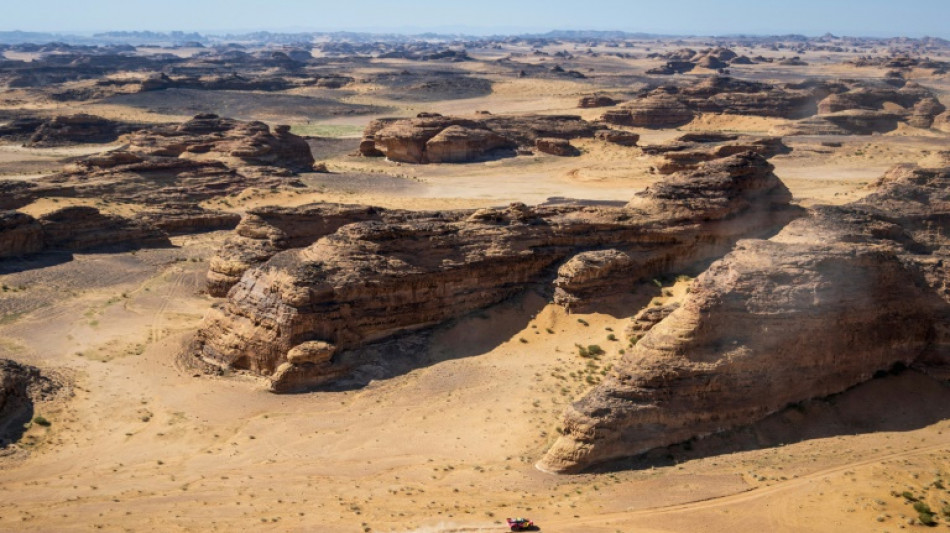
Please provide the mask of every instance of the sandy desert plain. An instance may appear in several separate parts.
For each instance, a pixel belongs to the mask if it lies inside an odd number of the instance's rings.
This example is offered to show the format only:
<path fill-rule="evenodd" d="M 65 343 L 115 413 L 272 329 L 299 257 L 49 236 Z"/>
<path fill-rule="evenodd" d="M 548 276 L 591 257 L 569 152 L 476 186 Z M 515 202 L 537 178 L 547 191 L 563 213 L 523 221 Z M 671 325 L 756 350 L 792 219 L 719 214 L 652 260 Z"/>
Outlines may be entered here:
<path fill-rule="evenodd" d="M 0 207 L 9 210 L 0 226 L 0 358 L 34 368 L 3 366 L 3 447 L 0 452 L 0 531 L 204 531 L 459 532 L 506 531 L 505 517 L 528 516 L 549 532 L 816 531 L 944 530 L 950 523 L 950 393 L 940 364 L 945 315 L 916 340 L 891 334 L 931 301 L 894 310 L 893 322 L 860 308 L 875 323 L 878 366 L 824 386 L 821 363 L 757 376 L 736 401 L 759 407 L 712 432 L 702 427 L 644 453 L 612 452 L 559 475 L 540 470 L 550 450 L 584 440 L 582 423 L 564 421 L 572 403 L 614 384 L 664 339 L 659 333 L 629 334 L 632 317 L 667 307 L 658 329 L 716 286 L 701 275 L 741 237 L 769 238 L 816 206 L 890 206 L 878 197 L 894 165 L 913 164 L 947 180 L 950 164 L 950 43 L 938 40 L 758 39 L 616 39 L 549 37 L 442 42 L 192 45 L 124 49 L 60 45 L 5 45 L 0 51 Z M 358 304 L 340 306 L 332 320 L 345 322 L 332 361 L 317 364 L 331 379 L 313 378 L 309 357 L 329 357 L 325 344 L 256 361 L 268 334 L 256 330 L 302 310 L 285 306 L 267 316 L 246 312 L 246 305 L 277 306 L 286 289 L 314 281 L 285 263 L 340 246 L 352 260 L 334 271 L 350 293 L 373 288 L 359 284 L 406 258 L 365 266 L 362 257 L 409 231 L 410 255 L 423 257 L 440 222 L 418 231 L 413 212 L 441 212 L 466 235 L 483 231 L 469 216 L 515 225 L 515 216 L 567 217 L 558 206 L 583 205 L 597 216 L 623 206 L 667 179 L 689 180 L 736 153 L 761 148 L 760 138 L 774 138 L 752 162 L 787 185 L 791 216 L 732 234 L 710 251 L 590 286 L 572 306 L 564 303 L 566 257 L 612 246 L 581 242 L 497 293 L 464 292 L 457 307 L 449 293 L 421 318 L 378 327 L 365 321 Z M 250 226 L 247 211 L 322 203 L 378 206 L 364 231 L 392 232 L 357 250 L 344 226 L 333 239 L 294 244 L 263 214 Z M 543 153 L 533 123 L 511 126 L 517 141 L 478 128 L 491 117 L 576 115 L 595 126 L 567 139 L 568 156 Z M 807 359 L 837 337 L 857 336 L 846 317 L 824 315 L 817 295 L 809 329 L 776 357 Z M 475 121 L 452 127 L 478 139 L 449 140 L 447 162 L 410 162 L 433 114 Z M 927 217 L 926 281 L 947 272 L 940 256 L 948 205 L 935 200 Z M 685 187 L 699 198 L 663 197 L 688 212 L 679 223 L 650 208 L 660 232 L 700 231 L 713 215 L 689 219 L 704 190 Z M 670 121 L 667 107 L 637 108 L 660 86 L 701 87 Z M 764 397 L 787 382 L 812 390 L 774 409 Z M 374 321 L 401 314 L 398 301 L 375 295 Z M 818 107 L 806 113 L 770 107 L 774 96 Z M 430 272 L 469 260 L 440 249 Z M 102 123 L 57 126 L 53 117 L 100 116 Z M 487 283 L 497 274 L 463 274 L 446 286 Z M 750 373 L 772 355 L 752 338 Z M 596 133 L 607 129 L 640 135 L 633 146 Z M 209 268 L 232 275 L 235 279 L 209 292 Z M 149 132 L 193 124 L 188 140 Z M 382 116 L 408 119 L 369 133 L 363 131 Z M 680 74 L 653 70 L 676 61 L 697 63 Z M 831 238 L 815 229 L 794 236 L 819 245 Z M 945 283 L 920 281 L 946 306 Z M 578 107 L 582 97 L 606 95 L 611 105 Z M 700 392 L 699 404 L 715 412 L 717 390 Z M 254 263 L 241 247 L 276 247 Z M 777 327 L 794 335 L 800 322 L 792 315 Z M 728 174 L 724 202 L 733 202 L 736 176 Z M 728 315 L 722 323 L 752 329 L 743 317 Z M 852 105 L 844 110 L 820 106 L 829 98 Z M 451 246 L 497 246 L 474 238 Z M 625 109 L 635 112 L 604 122 L 602 116 Z M 247 130 L 247 121 L 262 121 L 266 132 Z M 317 167 L 299 153 L 302 137 Z M 683 339 L 710 333 L 680 329 Z M 304 163 L 289 168 L 283 151 Z M 730 86 L 737 81 L 759 83 L 752 89 Z M 177 205 L 167 225 L 162 210 Z M 815 123 L 824 114 L 845 119 Z"/>

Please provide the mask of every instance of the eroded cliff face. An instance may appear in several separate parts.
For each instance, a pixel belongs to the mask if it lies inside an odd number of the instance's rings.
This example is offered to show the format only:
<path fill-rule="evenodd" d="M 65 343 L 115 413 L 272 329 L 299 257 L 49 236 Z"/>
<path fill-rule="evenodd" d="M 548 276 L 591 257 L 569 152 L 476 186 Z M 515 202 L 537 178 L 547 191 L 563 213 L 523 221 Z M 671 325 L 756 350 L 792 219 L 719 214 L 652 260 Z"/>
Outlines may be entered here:
<path fill-rule="evenodd" d="M 945 230 L 950 220 L 945 190 L 950 183 L 950 169 L 928 170 L 903 167 L 887 174 L 876 193 L 847 207 L 816 207 L 808 216 L 794 221 L 770 240 L 744 240 L 696 280 L 686 300 L 646 333 L 604 382 L 566 410 L 563 435 L 537 465 L 542 470 L 561 473 L 579 472 L 589 466 L 754 422 L 790 404 L 840 392 L 898 364 L 925 364 L 937 369 L 947 361 L 945 324 L 948 310 Z"/>
<path fill-rule="evenodd" d="M 352 206 L 329 209 L 310 205 L 326 234 L 302 236 L 299 243 L 313 238 L 315 243 L 277 253 L 253 269 L 240 251 L 252 259 L 268 255 L 278 239 L 254 238 L 249 242 L 232 241 L 235 273 L 249 267 L 230 291 L 226 302 L 207 316 L 193 347 L 194 353 L 208 363 L 227 368 L 245 369 L 270 378 L 274 390 L 287 390 L 283 376 L 293 376 L 293 386 L 314 385 L 339 374 L 329 357 L 318 363 L 288 357 L 300 346 L 313 342 L 328 343 L 330 353 L 364 345 L 407 331 L 430 326 L 501 301 L 544 279 L 562 261 L 584 250 L 615 249 L 631 259 L 623 281 L 630 286 L 640 277 L 664 272 L 680 263 L 723 254 L 740 237 L 778 227 L 798 213 L 787 205 L 790 195 L 763 157 L 749 153 L 711 162 L 692 173 L 677 174 L 642 193 L 628 206 L 619 208 L 566 205 L 533 208 L 516 203 L 506 209 L 418 213 L 380 211 Z M 256 221 L 239 226 L 238 234 L 284 235 L 276 223 L 262 224 Z M 331 224 L 326 223 L 328 213 L 344 213 Z M 356 221 L 344 225 L 341 220 L 352 214 Z M 226 271 L 212 263 L 212 271 Z"/>

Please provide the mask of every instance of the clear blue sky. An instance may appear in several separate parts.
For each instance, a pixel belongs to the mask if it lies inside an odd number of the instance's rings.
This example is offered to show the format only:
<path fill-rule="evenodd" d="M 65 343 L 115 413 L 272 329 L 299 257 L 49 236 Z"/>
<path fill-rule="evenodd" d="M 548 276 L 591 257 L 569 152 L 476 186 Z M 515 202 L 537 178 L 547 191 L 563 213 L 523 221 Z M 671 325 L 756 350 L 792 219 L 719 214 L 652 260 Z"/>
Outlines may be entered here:
<path fill-rule="evenodd" d="M 329 30 L 468 31 L 474 33 L 576 29 L 622 30 L 655 33 L 715 35 L 741 33 L 771 34 L 798 33 L 813 35 L 827 33 L 861 36 L 935 36 L 950 38 L 950 0 L 487 0 L 149 0 L 7 0 L 0 9 L 0 30 L 53 31 L 153 30 L 240 31 L 263 29 L 278 31 Z"/>

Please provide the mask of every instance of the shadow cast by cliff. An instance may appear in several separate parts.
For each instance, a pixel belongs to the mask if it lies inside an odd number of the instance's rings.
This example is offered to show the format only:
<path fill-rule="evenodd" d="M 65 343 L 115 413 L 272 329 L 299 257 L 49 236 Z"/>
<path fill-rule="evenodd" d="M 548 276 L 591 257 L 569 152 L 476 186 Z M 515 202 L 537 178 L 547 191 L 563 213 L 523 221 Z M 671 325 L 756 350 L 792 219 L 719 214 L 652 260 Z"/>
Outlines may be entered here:
<path fill-rule="evenodd" d="M 781 446 L 830 437 L 885 432 L 904 432 L 917 430 L 950 418 L 950 385 L 918 372 L 900 367 L 836 395 L 794 404 L 751 425 L 666 447 L 659 448 L 635 457 L 608 462 L 587 469 L 584 473 L 601 473 L 669 466 L 692 460 Z"/>

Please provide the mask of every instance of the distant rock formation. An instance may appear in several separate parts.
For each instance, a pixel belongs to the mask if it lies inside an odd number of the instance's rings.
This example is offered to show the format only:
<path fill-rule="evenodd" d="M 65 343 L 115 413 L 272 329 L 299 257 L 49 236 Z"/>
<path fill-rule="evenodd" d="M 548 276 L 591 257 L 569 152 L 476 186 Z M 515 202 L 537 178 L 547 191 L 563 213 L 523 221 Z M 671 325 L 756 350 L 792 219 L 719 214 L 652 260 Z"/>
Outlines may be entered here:
<path fill-rule="evenodd" d="M 649 276 L 692 261 L 720 255 L 740 236 L 758 234 L 795 216 L 788 191 L 771 172 L 772 166 L 756 154 L 742 154 L 710 163 L 693 174 L 676 175 L 648 189 L 623 208 L 589 207 L 572 204 L 533 208 L 517 203 L 506 209 L 439 212 L 400 212 L 353 206 L 313 206 L 295 210 L 270 210 L 240 224 L 235 237 L 212 262 L 210 280 L 217 293 L 238 278 L 225 304 L 209 312 L 191 350 L 200 360 L 218 367 L 247 370 L 270 379 L 272 390 L 281 391 L 315 385 L 339 375 L 339 366 L 295 364 L 287 356 L 304 343 L 324 342 L 336 351 L 352 349 L 411 330 L 430 326 L 503 300 L 545 276 L 545 272 L 584 249 L 613 249 L 632 258 L 622 281 L 630 288 L 639 276 Z"/>
<path fill-rule="evenodd" d="M 75 114 L 77 115 L 57 116 L 49 119 L 37 118 L 25 118 L 14 120 L 0 127 L 0 139 L 11 141 L 20 141 L 31 147 L 47 147 L 87 143 L 108 143 L 116 141 L 120 135 L 132 132 L 143 127 L 142 124 L 123 123 L 88 114 Z"/>
<path fill-rule="evenodd" d="M 788 153 L 792 150 L 783 143 L 781 137 L 761 137 L 712 133 L 695 133 L 683 135 L 668 143 L 641 147 L 645 154 L 661 156 L 652 169 L 659 173 L 666 174 L 695 169 L 704 162 L 750 151 L 768 158 L 779 154 Z"/>
<path fill-rule="evenodd" d="M 619 103 L 619 101 L 605 95 L 589 95 L 581 98 L 578 103 L 578 108 L 587 108 L 608 107 L 613 106 Z"/>
<path fill-rule="evenodd" d="M 372 157 L 384 156 L 391 160 L 408 163 L 460 163 L 485 157 L 499 150 L 507 150 L 510 154 L 516 149 L 534 149 L 538 139 L 572 139 L 593 137 L 596 131 L 603 128 L 602 124 L 587 122 L 576 116 L 562 115 L 530 115 L 520 116 L 488 115 L 476 115 L 472 117 L 450 117 L 425 113 L 413 119 L 382 119 L 371 122 L 365 130 L 360 146 L 361 155 Z"/>
<path fill-rule="evenodd" d="M 44 247 L 42 227 L 34 217 L 15 211 L 0 211 L 0 258 L 26 255 L 40 251 Z"/>
<path fill-rule="evenodd" d="M 33 180 L 26 185 L 0 180 L 0 192 L 7 190 L 15 197 L 0 199 L 0 207 L 19 208 L 37 198 L 50 196 L 98 198 L 144 204 L 162 204 L 191 202 L 238 193 L 249 187 L 275 187 L 300 185 L 293 177 L 297 172 L 310 171 L 315 163 L 309 146 L 304 139 L 289 132 L 288 126 L 277 126 L 272 133 L 268 126 L 259 122 L 242 122 L 211 115 L 200 115 L 180 125 L 161 126 L 140 130 L 127 136 L 128 144 L 116 150 L 82 158 L 66 166 L 63 172 Z"/>
<path fill-rule="evenodd" d="M 902 121 L 916 127 L 929 128 L 945 108 L 930 91 L 916 84 L 898 80 L 885 83 L 846 81 L 832 83 L 812 81 L 796 84 L 774 85 L 759 82 L 743 81 L 727 77 L 711 77 L 683 87 L 665 86 L 642 92 L 634 99 L 606 112 L 602 117 L 605 122 L 618 125 L 651 128 L 670 128 L 685 125 L 701 114 L 723 114 L 772 117 L 801 120 L 782 127 L 781 133 L 813 130 L 818 134 L 841 132 L 860 134 L 891 131 Z"/>
<path fill-rule="evenodd" d="M 745 240 L 696 279 L 684 303 L 642 334 L 634 349 L 625 355 L 604 382 L 569 408 L 564 415 L 564 433 L 538 465 L 543 471 L 575 473 L 595 464 L 752 423 L 792 403 L 838 393 L 898 364 L 936 368 L 950 364 L 946 321 L 950 314 L 949 280 L 945 266 L 950 247 L 947 235 L 950 207 L 944 196 L 950 181 L 950 168 L 932 170 L 900 166 L 882 179 L 878 191 L 863 200 L 841 207 L 818 207 L 768 240 Z"/>

